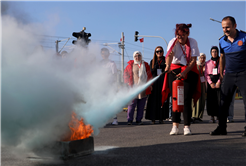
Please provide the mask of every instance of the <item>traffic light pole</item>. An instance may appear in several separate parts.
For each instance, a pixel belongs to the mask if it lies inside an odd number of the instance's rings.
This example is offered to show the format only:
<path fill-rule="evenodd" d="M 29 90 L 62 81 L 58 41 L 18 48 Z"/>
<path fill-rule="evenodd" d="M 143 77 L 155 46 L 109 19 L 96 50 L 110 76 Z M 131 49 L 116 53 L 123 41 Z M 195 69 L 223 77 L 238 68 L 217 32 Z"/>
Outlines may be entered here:
<path fill-rule="evenodd" d="M 151 37 L 160 38 L 164 40 L 167 46 L 168 46 L 168 43 L 167 42 L 163 37 L 159 36 L 154 36 L 140 35 L 133 35 L 136 37 Z"/>
<path fill-rule="evenodd" d="M 121 37 L 122 41 L 121 39 L 121 50 L 122 54 L 121 52 L 122 57 L 121 62 L 122 60 L 121 64 L 122 62 L 121 66 L 122 64 L 121 68 L 122 72 L 121 78 L 121 82 L 124 83 L 124 32 L 122 32 Z"/>
<path fill-rule="evenodd" d="M 114 50 L 113 48 L 108 45 L 111 44 L 119 44 L 119 46 L 121 49 L 121 53 L 117 51 L 115 52 L 118 52 L 121 56 L 121 82 L 124 83 L 124 49 L 125 49 L 124 45 L 125 47 L 124 42 L 124 32 L 122 32 L 121 35 L 121 43 L 105 43 L 103 44 L 113 49 Z"/>

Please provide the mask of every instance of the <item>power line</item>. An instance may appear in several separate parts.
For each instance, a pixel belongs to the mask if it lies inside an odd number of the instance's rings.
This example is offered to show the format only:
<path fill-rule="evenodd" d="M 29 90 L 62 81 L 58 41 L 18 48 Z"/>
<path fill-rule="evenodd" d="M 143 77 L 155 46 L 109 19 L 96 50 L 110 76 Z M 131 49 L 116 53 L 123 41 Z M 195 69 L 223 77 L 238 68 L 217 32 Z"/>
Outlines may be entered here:
<path fill-rule="evenodd" d="M 36 35 L 39 36 L 51 37 L 56 38 L 68 38 L 70 37 L 66 37 L 56 36 L 44 35 Z"/>
<path fill-rule="evenodd" d="M 129 48 L 128 46 L 128 50 L 132 50 L 133 52 L 137 50 L 133 48 Z M 153 53 L 149 51 L 145 51 L 145 53 L 152 54 L 153 54 Z M 139 51 L 140 51 L 140 50 L 139 49 Z"/>
<path fill-rule="evenodd" d="M 55 38 L 69 38 L 71 37 L 58 36 L 44 35 L 36 34 L 37 36 L 41 36 Z M 93 41 L 108 41 L 109 43 L 109 41 L 110 40 L 105 39 L 107 40 L 103 40 L 93 39 Z M 120 42 L 118 41 L 110 41 L 110 42 Z M 72 37 L 75 39 L 77 38 Z"/>
<path fill-rule="evenodd" d="M 43 47 L 48 48 L 55 48 L 55 44 L 53 47 L 53 45 L 51 46 L 43 45 L 46 44 L 50 45 L 56 42 L 54 41 L 56 40 L 50 38 L 68 38 L 70 37 L 59 36 L 43 35 L 36 35 L 38 36 L 42 36 L 46 38 L 41 39 L 41 44 L 42 42 Z M 103 43 L 100 42 L 118 42 L 118 41 L 101 40 L 100 40 L 95 39 L 92 41 L 99 42 L 101 43 L 98 44 L 103 45 Z M 126 43 L 133 46 L 140 47 L 141 47 L 141 46 L 127 42 L 124 43 Z M 146 47 L 144 48 L 148 50 L 146 52 L 152 53 L 153 49 L 147 48 Z M 125 48 L 126 52 L 126 56 L 127 56 L 129 60 L 131 59 L 126 49 Z M 126 48 L 129 50 L 136 50 L 136 48 L 128 47 Z M 117 54 L 117 55 L 115 54 L 115 56 L 121 56 Z M 72 44 L 68 45 L 65 47 L 70 46 L 72 46 L 70 45 Z M 143 58 L 146 59 L 152 59 L 150 58 Z M 75 39 L 74 37 L 71 39 Z"/>
<path fill-rule="evenodd" d="M 143 48 L 141 47 L 143 46 L 136 45 L 131 43 L 125 42 L 126 43 L 139 47 Z M 152 51 L 154 50 L 149 48 L 143 47 L 146 49 L 152 50 Z"/>
<path fill-rule="evenodd" d="M 42 44 L 42 47 L 49 48 L 54 48 L 56 47 L 47 46 L 43 46 Z"/>
<path fill-rule="evenodd" d="M 126 49 L 125 50 L 127 54 L 128 59 L 130 60 L 130 58 Z"/>

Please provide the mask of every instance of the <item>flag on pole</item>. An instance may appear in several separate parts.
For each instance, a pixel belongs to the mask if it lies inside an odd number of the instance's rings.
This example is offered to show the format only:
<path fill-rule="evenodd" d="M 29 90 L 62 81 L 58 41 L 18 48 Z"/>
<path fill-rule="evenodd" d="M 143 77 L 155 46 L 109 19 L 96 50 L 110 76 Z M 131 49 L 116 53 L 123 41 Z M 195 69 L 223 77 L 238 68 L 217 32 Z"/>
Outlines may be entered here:
<path fill-rule="evenodd" d="M 120 41 L 122 41 L 122 38 L 120 38 Z M 123 35 L 123 38 L 125 41 L 124 37 Z"/>
<path fill-rule="evenodd" d="M 142 39 L 139 39 L 140 43 L 144 42 L 144 38 L 140 38 Z"/>

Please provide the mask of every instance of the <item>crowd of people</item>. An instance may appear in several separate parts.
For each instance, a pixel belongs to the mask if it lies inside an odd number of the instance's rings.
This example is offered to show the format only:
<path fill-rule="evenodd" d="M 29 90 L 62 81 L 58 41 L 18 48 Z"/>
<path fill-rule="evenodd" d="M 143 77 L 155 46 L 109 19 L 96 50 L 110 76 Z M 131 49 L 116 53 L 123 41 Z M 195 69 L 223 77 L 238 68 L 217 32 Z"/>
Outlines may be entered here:
<path fill-rule="evenodd" d="M 209 122 L 214 123 L 218 123 L 218 127 L 213 131 L 209 135 L 227 135 L 227 122 L 233 122 L 233 108 L 236 88 L 238 87 L 243 97 L 244 104 L 246 109 L 246 88 L 243 83 L 246 82 L 246 32 L 236 30 L 237 25 L 235 19 L 230 16 L 222 18 L 222 27 L 224 34 L 219 40 L 219 47 L 213 45 L 210 50 L 211 59 L 206 62 L 207 56 L 203 53 L 200 54 L 197 41 L 193 38 L 189 37 L 191 24 L 176 24 L 175 33 L 175 37 L 171 39 L 167 47 L 167 52 L 165 56 L 163 47 L 159 46 L 155 47 L 153 59 L 148 63 L 143 60 L 142 52 L 138 51 L 133 52 L 133 60 L 129 61 L 127 66 L 124 71 L 124 82 L 129 88 L 138 86 L 144 84 L 158 75 L 160 77 L 148 88 L 136 96 L 128 106 L 127 119 L 127 125 L 133 125 L 135 108 L 137 106 L 136 124 L 141 125 L 144 114 L 145 103 L 146 107 L 145 119 L 150 120 L 150 124 L 155 124 L 157 120 L 161 124 L 171 116 L 172 124 L 170 135 L 178 135 L 182 112 L 184 122 L 184 135 L 191 135 L 190 124 L 202 121 L 205 108 L 206 107 L 207 113 L 211 118 Z M 183 96 L 183 103 L 184 107 L 182 111 L 170 111 L 172 104 L 172 98 L 173 82 L 178 78 L 184 83 Z M 242 135 L 246 137 L 246 127 Z M 119 124 L 114 122 L 111 124 Z"/>

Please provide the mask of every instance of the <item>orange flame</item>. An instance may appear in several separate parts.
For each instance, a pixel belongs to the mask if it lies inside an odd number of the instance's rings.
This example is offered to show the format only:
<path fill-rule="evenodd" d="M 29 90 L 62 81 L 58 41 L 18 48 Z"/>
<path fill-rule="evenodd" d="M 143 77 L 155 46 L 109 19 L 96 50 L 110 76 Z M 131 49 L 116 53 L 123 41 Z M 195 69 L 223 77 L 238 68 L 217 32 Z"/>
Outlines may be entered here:
<path fill-rule="evenodd" d="M 80 119 L 80 121 L 77 117 L 76 113 L 74 112 L 72 112 L 72 115 L 71 120 L 68 125 L 71 131 L 71 135 L 68 141 L 84 139 L 90 137 L 93 132 L 92 126 L 90 125 L 85 125 L 83 121 L 83 118 Z"/>

